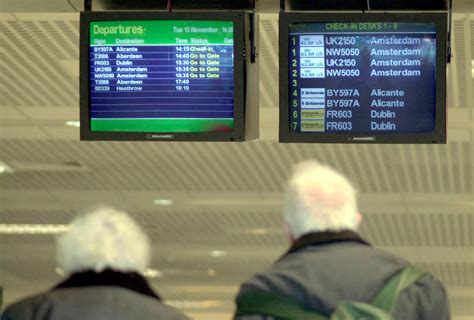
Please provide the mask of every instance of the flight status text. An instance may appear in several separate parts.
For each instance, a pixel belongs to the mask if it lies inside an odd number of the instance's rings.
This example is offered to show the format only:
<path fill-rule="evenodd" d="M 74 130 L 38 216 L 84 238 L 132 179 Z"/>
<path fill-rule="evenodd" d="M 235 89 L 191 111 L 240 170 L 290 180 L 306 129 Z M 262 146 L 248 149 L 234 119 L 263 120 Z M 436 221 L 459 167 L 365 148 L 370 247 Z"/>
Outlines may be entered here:
<path fill-rule="evenodd" d="M 144 21 L 121 21 L 91 22 L 90 27 L 89 74 L 91 131 L 134 131 L 169 132 L 232 131 L 234 123 L 234 39 L 233 21 L 146 20 Z"/>
<path fill-rule="evenodd" d="M 410 133 L 432 132 L 435 126 L 436 48 L 435 24 L 425 23 L 303 23 L 290 25 L 289 44 L 289 119 L 291 132 L 353 133 L 357 134 Z"/>

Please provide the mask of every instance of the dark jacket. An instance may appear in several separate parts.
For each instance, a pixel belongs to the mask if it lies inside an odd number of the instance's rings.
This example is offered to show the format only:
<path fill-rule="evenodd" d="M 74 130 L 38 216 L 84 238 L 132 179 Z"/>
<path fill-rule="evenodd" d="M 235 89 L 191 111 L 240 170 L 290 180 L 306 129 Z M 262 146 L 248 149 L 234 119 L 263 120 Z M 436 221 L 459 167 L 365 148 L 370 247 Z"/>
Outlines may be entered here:
<path fill-rule="evenodd" d="M 123 273 L 107 270 L 101 273 L 96 273 L 92 271 L 74 274 L 68 279 L 48 292 L 25 299 L 8 307 L 2 316 L 1 320 L 115 320 L 161 320 L 184 320 L 188 318 L 173 308 L 162 303 L 160 298 L 149 286 L 145 279 L 136 273 Z"/>
<path fill-rule="evenodd" d="M 257 274 L 242 285 L 236 299 L 238 304 L 240 295 L 250 290 L 261 290 L 285 296 L 300 304 L 328 317 L 342 300 L 349 300 L 370 303 L 391 277 L 403 268 L 408 262 L 391 254 L 372 247 L 355 233 L 350 231 L 342 232 L 326 232 L 309 234 L 302 237 L 292 246 L 288 252 L 275 263 L 264 273 Z M 450 319 L 450 311 L 446 292 L 441 283 L 431 275 L 427 274 L 423 276 L 413 285 L 404 291 L 399 297 L 393 314 L 395 319 L 404 320 L 441 320 Z M 237 320 L 259 320 L 272 318 L 259 315 L 239 316 Z"/>

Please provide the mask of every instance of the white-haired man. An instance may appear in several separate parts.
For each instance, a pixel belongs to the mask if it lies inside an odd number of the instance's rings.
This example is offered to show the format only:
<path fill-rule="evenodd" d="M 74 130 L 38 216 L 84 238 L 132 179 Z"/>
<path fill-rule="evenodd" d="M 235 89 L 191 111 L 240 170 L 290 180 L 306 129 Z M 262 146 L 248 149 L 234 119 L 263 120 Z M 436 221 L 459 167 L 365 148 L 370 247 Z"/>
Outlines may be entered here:
<path fill-rule="evenodd" d="M 293 174 L 288 183 L 284 213 L 284 219 L 291 246 L 289 250 L 264 273 L 257 274 L 242 285 L 236 299 L 237 308 L 235 320 L 299 319 L 327 319 L 336 313 L 340 316 L 330 319 L 386 319 L 390 318 L 404 320 L 441 320 L 450 319 L 449 305 L 444 288 L 436 278 L 413 267 L 407 261 L 388 253 L 374 248 L 359 236 L 357 230 L 361 220 L 357 207 L 355 189 L 345 177 L 328 167 L 313 161 L 308 161 L 295 166 Z"/>
<path fill-rule="evenodd" d="M 75 219 L 66 233 L 59 237 L 57 243 L 57 261 L 68 278 L 49 291 L 23 300 L 9 307 L 2 316 L 2 320 L 140 320 L 155 320 L 159 319 L 174 320 L 190 319 L 171 307 L 164 304 L 142 276 L 143 272 L 147 269 L 150 258 L 150 246 L 148 238 L 139 227 L 126 213 L 107 208 L 103 208 Z"/>

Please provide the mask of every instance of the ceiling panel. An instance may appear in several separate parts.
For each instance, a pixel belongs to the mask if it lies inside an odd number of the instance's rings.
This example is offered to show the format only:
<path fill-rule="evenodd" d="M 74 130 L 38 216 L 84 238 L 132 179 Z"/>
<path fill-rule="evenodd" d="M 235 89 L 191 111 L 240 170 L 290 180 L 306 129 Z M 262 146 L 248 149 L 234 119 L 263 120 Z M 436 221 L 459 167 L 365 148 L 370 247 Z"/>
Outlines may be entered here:
<path fill-rule="evenodd" d="M 2 35 L 0 45 L 3 49 L 1 55 L 2 76 L 1 81 L 2 85 L 8 92 L 3 98 L 2 105 L 13 106 L 78 106 L 78 79 L 69 73 L 67 69 L 60 62 L 71 59 L 78 59 L 78 36 L 77 27 L 78 21 L 32 21 L 14 20 L 12 21 L 0 21 L 0 31 Z"/>
<path fill-rule="evenodd" d="M 1 139 L 0 144 L 1 160 L 7 163 L 23 162 L 41 165 L 54 164 L 76 161 L 93 170 L 81 172 L 52 172 L 37 170 L 27 171 L 19 169 L 17 173 L 0 175 L 0 186 L 5 189 L 30 189 L 40 187 L 46 189 L 75 189 L 175 191 L 281 191 L 292 164 L 307 159 L 315 159 L 328 164 L 347 174 L 361 192 L 426 192 L 473 193 L 473 165 L 472 146 L 470 142 L 453 142 L 447 145 L 414 146 L 410 145 L 337 145 L 281 144 L 275 142 L 231 143 L 158 143 L 136 142 L 81 142 L 66 140 L 33 140 Z M 8 133 L 8 127 L 3 129 L 4 134 L 23 134 L 17 131 Z M 38 136 L 46 133 L 38 131 Z"/>
<path fill-rule="evenodd" d="M 0 4 L 0 11 L 5 12 L 73 12 L 77 10 L 66 0 L 20 0 L 22 1 L 14 0 L 3 0 Z M 73 2 L 79 2 L 78 0 L 74 0 Z"/>
<path fill-rule="evenodd" d="M 213 209 L 209 208 L 180 210 L 172 209 L 157 208 L 152 211 L 138 211 L 132 212 L 132 216 L 136 218 L 157 245 L 185 245 L 191 243 L 195 245 L 212 247 L 215 243 L 225 247 L 242 246 L 282 247 L 286 242 L 282 227 L 283 223 L 279 209 L 252 209 L 239 210 L 228 208 Z M 361 231 L 364 236 L 376 246 L 391 247 L 447 247 L 473 249 L 474 245 L 474 236 L 471 229 L 474 224 L 474 215 L 466 209 L 465 213 L 446 213 L 439 210 L 428 213 L 396 213 L 400 208 L 391 208 L 392 212 L 364 211 L 364 220 Z M 77 214 L 81 213 L 80 209 L 64 210 L 16 210 L 0 211 L 2 218 L 2 223 L 17 224 L 67 224 Z M 0 235 L 5 243 L 15 240 L 12 235 Z"/>

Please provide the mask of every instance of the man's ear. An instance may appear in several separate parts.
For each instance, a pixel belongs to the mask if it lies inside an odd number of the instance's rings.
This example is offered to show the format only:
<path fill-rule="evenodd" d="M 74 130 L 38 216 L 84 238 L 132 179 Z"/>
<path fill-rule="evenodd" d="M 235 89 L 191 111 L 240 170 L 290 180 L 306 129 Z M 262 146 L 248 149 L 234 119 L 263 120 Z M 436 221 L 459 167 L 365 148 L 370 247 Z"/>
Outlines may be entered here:
<path fill-rule="evenodd" d="M 284 223 L 285 232 L 287 236 L 288 242 L 289 240 L 290 245 L 294 244 L 296 241 L 295 237 L 293 235 L 289 226 L 287 222 Z"/>

